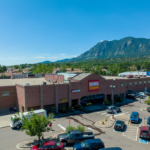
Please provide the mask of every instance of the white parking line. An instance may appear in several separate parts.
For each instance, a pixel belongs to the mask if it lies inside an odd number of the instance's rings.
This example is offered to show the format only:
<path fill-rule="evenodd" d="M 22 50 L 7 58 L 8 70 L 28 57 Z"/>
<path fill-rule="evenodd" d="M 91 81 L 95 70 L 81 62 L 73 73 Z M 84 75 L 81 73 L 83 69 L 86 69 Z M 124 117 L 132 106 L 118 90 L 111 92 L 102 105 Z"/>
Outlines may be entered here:
<path fill-rule="evenodd" d="M 103 113 L 107 111 L 99 111 L 101 112 L 96 112 L 99 113 Z"/>
<path fill-rule="evenodd" d="M 129 126 L 128 125 L 126 130 L 122 135 L 126 137 L 135 141 L 137 141 L 138 129 L 138 127 Z"/>
<path fill-rule="evenodd" d="M 111 116 L 113 114 L 107 114 L 109 115 L 104 115 L 107 116 Z"/>
<path fill-rule="evenodd" d="M 129 113 L 127 112 L 123 113 L 121 113 L 113 116 L 118 116 L 123 115 Z"/>
<path fill-rule="evenodd" d="M 87 128 L 90 130 L 94 131 L 96 131 L 91 128 Z"/>
<path fill-rule="evenodd" d="M 101 115 L 108 114 L 106 113 L 102 113 Z"/>
<path fill-rule="evenodd" d="M 57 125 L 65 131 L 66 129 L 66 128 L 59 124 Z"/>

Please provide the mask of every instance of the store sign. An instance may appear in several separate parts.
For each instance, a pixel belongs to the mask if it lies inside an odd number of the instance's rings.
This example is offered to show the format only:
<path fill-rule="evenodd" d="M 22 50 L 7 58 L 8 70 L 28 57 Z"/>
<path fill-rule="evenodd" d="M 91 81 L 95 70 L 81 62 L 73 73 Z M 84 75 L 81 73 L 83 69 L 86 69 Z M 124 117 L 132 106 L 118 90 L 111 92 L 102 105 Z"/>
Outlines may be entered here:
<path fill-rule="evenodd" d="M 45 114 L 42 112 L 43 113 L 38 113 L 37 116 L 41 116 Z"/>
<path fill-rule="evenodd" d="M 66 99 L 61 99 L 60 102 L 66 102 L 68 100 Z"/>
<path fill-rule="evenodd" d="M 89 82 L 88 84 L 89 86 L 88 85 L 89 91 L 98 91 L 99 89 L 99 80 L 92 80 L 87 82 Z"/>
<path fill-rule="evenodd" d="M 78 90 L 72 90 L 73 94 L 75 92 L 80 92 L 80 89 L 76 89 Z"/>

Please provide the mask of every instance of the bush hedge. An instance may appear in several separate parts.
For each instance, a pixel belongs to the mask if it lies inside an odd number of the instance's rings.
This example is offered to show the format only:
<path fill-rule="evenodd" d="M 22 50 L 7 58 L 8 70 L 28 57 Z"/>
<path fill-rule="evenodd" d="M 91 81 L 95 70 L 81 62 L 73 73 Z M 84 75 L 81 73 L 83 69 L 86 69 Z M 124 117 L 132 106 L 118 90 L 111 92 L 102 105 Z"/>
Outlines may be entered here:
<path fill-rule="evenodd" d="M 68 126 L 66 129 L 66 133 L 67 133 L 74 130 L 78 130 L 82 132 L 85 132 L 85 127 L 81 125 L 76 126 L 78 127 Z"/>

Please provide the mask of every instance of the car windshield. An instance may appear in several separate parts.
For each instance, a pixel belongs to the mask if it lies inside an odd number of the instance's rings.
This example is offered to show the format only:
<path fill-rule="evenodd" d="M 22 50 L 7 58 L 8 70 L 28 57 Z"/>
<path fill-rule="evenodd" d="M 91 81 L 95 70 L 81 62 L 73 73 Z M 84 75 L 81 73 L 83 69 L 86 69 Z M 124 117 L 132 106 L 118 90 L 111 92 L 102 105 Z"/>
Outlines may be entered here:
<path fill-rule="evenodd" d="M 57 146 L 60 146 L 60 142 L 55 142 L 56 147 Z"/>
<path fill-rule="evenodd" d="M 43 147 L 44 146 L 44 142 L 42 142 L 39 146 L 39 148 Z"/>
<path fill-rule="evenodd" d="M 122 125 L 121 122 L 116 123 L 118 122 L 116 122 L 115 126 L 121 126 Z"/>
<path fill-rule="evenodd" d="M 67 133 L 66 136 L 69 137 L 70 135 L 70 133 Z"/>
<path fill-rule="evenodd" d="M 13 124 L 14 120 L 13 117 L 11 117 L 11 121 Z"/>
<path fill-rule="evenodd" d="M 81 146 L 84 147 L 87 145 L 86 141 L 82 141 L 84 142 L 81 142 Z"/>
<path fill-rule="evenodd" d="M 143 131 L 145 130 L 141 131 L 143 133 L 150 133 L 147 131 Z"/>
<path fill-rule="evenodd" d="M 132 118 L 137 118 L 137 115 L 131 115 Z"/>

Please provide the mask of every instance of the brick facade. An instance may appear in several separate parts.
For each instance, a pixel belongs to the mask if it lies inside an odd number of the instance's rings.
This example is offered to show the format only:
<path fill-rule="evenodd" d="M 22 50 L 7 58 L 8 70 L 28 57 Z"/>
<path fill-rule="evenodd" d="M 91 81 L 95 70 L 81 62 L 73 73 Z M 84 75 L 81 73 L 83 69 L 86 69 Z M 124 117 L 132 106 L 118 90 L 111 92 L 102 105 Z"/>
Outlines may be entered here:
<path fill-rule="evenodd" d="M 16 107 L 17 106 L 16 93 L 16 87 L 14 86 L 4 86 L 0 87 L 0 112 L 4 111 L 8 111 L 10 108 L 11 107 Z M 7 96 L 3 96 L 3 92 L 9 92 L 9 95 Z"/>
<path fill-rule="evenodd" d="M 119 94 L 125 95 L 126 91 L 130 89 L 131 89 L 136 92 L 137 91 L 144 91 L 146 87 L 150 90 L 150 78 L 146 78 L 132 79 L 134 78 L 128 79 L 108 79 L 108 80 L 101 76 L 97 75 L 93 73 L 80 80 L 70 80 L 70 83 L 57 84 L 43 85 L 32 86 L 32 85 L 28 86 L 18 85 L 14 86 L 0 87 L 0 111 L 1 111 L 8 108 L 17 106 L 18 107 L 20 111 L 27 111 L 31 109 L 31 108 L 36 109 L 38 109 L 43 108 L 48 110 L 51 106 L 56 106 L 56 107 L 58 111 L 59 106 L 63 105 L 64 104 L 67 106 L 71 105 L 73 101 L 76 101 L 79 105 L 80 101 L 80 98 L 84 96 L 99 94 L 104 94 L 106 99 L 108 95 L 112 98 L 112 89 L 109 85 L 115 85 L 116 87 L 114 90 L 114 95 L 121 95 Z M 89 91 L 88 88 L 88 81 L 90 80 L 98 80 L 99 82 L 99 90 L 97 91 Z M 5 91 L 9 91 L 10 95 L 8 96 L 2 96 L 2 92 L 4 92 Z M 80 92 L 72 92 L 72 90 L 80 90 Z M 137 84 L 134 83 L 137 82 Z M 141 82 L 142 84 L 139 83 Z"/>

